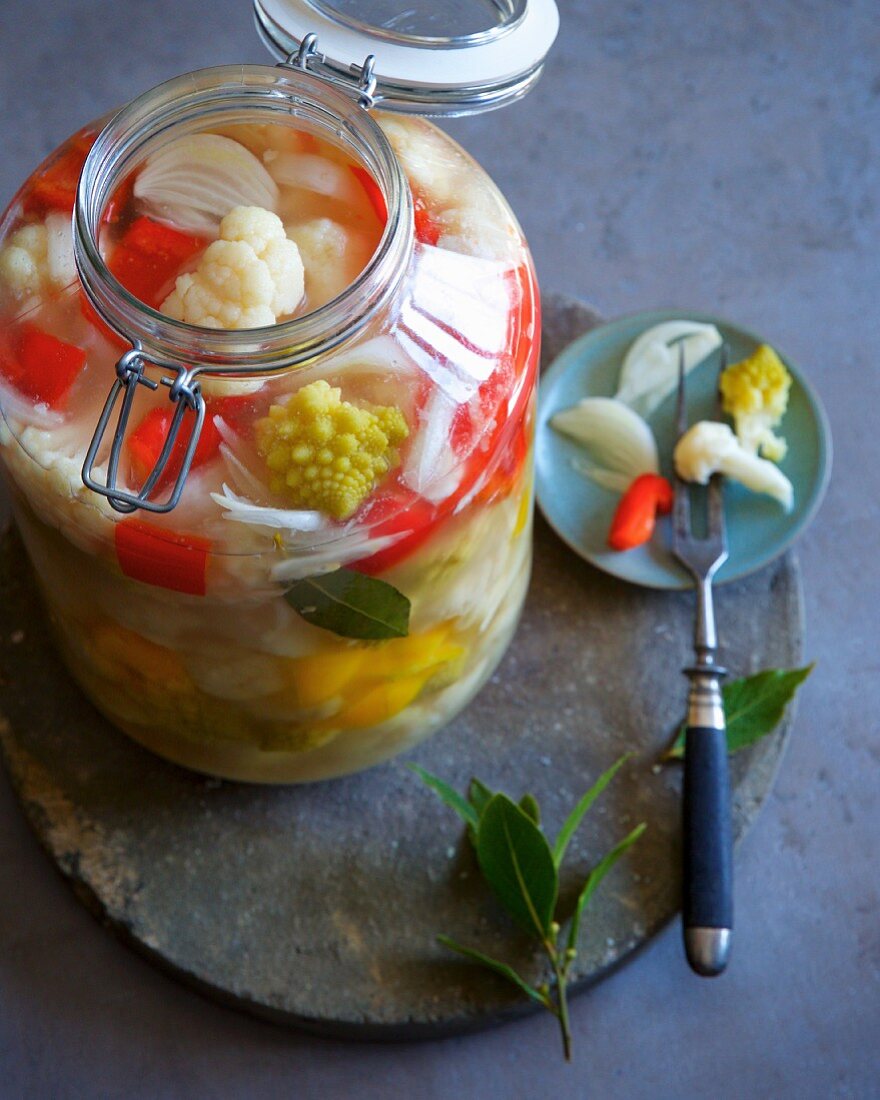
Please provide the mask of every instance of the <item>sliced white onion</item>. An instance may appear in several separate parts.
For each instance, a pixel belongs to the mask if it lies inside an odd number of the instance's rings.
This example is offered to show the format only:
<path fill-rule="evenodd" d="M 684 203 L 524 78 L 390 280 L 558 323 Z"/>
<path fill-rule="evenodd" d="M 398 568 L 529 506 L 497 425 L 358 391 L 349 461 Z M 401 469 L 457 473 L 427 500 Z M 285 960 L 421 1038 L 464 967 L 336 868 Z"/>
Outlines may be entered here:
<path fill-rule="evenodd" d="M 358 199 L 358 188 L 352 175 L 346 168 L 324 157 L 315 154 L 279 153 L 271 150 L 264 154 L 264 161 L 274 181 L 283 186 L 299 188 L 326 196 L 347 204 L 355 204 Z"/>
<path fill-rule="evenodd" d="M 156 218 L 184 231 L 211 236 L 217 236 L 220 220 L 236 206 L 255 206 L 277 213 L 279 202 L 278 187 L 260 160 L 241 143 L 217 134 L 196 134 L 177 138 L 149 157 L 134 184 L 134 195 L 149 206 Z"/>
<path fill-rule="evenodd" d="M 295 555 L 280 562 L 271 569 L 271 578 L 278 583 L 299 579 L 339 568 L 350 562 L 381 552 L 406 535 L 408 531 L 401 531 L 386 536 L 372 537 L 369 532 L 359 531 L 312 547 L 296 545 Z"/>
<path fill-rule="evenodd" d="M 580 473 L 601 487 L 613 492 L 621 494 L 626 492 L 633 479 L 626 475 L 584 462 L 574 461 L 573 466 Z"/>
<path fill-rule="evenodd" d="M 240 491 L 259 496 L 265 493 L 265 487 L 259 479 L 224 441 L 219 448 L 220 454 L 225 463 L 230 477 L 235 483 L 236 488 Z"/>
<path fill-rule="evenodd" d="M 246 499 L 238 496 L 224 483 L 222 493 L 211 493 L 211 499 L 225 510 L 224 518 L 230 520 L 281 531 L 302 532 L 311 532 L 323 529 L 328 524 L 325 518 L 319 511 L 282 509 L 257 505 Z"/>
<path fill-rule="evenodd" d="M 48 405 L 41 403 L 35 404 L 31 399 L 23 397 L 12 387 L 0 382 L 0 414 L 8 423 L 13 435 L 20 435 L 26 426 L 31 425 L 43 429 L 55 428 L 64 422 L 63 416 L 49 409 Z"/>
<path fill-rule="evenodd" d="M 592 397 L 583 399 L 576 405 L 554 415 L 550 422 L 554 429 L 572 438 L 587 448 L 595 462 L 585 468 L 576 463 L 576 468 L 598 483 L 615 491 L 624 492 L 635 478 L 644 473 L 659 473 L 659 460 L 657 446 L 652 430 L 642 417 L 617 398 Z"/>
<path fill-rule="evenodd" d="M 616 397 L 627 404 L 644 417 L 648 417 L 677 386 L 680 346 L 684 348 L 684 364 L 686 374 L 721 345 L 721 337 L 716 326 L 683 320 L 662 323 L 646 331 L 630 347 L 622 365 Z"/>
<path fill-rule="evenodd" d="M 419 428 L 402 473 L 402 480 L 407 487 L 424 496 L 434 504 L 448 497 L 457 487 L 459 479 L 453 474 L 459 461 L 449 442 L 452 424 L 458 405 L 438 388 L 430 396 L 421 415 Z"/>

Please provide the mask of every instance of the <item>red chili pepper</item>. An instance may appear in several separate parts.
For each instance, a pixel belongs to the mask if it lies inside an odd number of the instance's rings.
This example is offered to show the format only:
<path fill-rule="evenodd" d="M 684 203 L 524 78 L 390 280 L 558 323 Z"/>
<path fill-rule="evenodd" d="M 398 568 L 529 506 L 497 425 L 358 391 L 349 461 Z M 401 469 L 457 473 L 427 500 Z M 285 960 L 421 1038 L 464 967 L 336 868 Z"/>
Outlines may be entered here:
<path fill-rule="evenodd" d="M 350 169 L 363 188 L 380 223 L 384 226 L 387 221 L 387 205 L 383 194 L 379 186 L 371 174 L 361 166 L 351 165 Z"/>
<path fill-rule="evenodd" d="M 129 292 L 150 306 L 157 308 L 166 290 L 182 265 L 205 247 L 207 242 L 202 238 L 183 233 L 154 221 L 142 215 L 132 223 L 111 254 L 108 264 L 110 271 Z"/>
<path fill-rule="evenodd" d="M 88 153 L 95 140 L 95 135 L 76 137 L 71 147 L 49 165 L 47 169 L 35 178 L 23 200 L 23 208 L 26 212 L 44 214 L 54 210 L 72 212 L 80 175 Z"/>
<path fill-rule="evenodd" d="M 617 551 L 625 551 L 641 545 L 651 539 L 654 530 L 657 514 L 669 514 L 673 504 L 673 489 L 669 481 L 660 475 L 650 473 L 641 475 L 635 479 L 619 502 L 613 518 L 608 537 L 608 546 Z"/>
<path fill-rule="evenodd" d="M 87 358 L 85 350 L 65 342 L 28 323 L 21 326 L 18 338 L 16 355 L 7 357 L 0 368 L 4 376 L 22 394 L 36 403 L 44 403 L 54 409 L 63 409 L 66 405 L 70 389 L 84 367 Z"/>
<path fill-rule="evenodd" d="M 148 584 L 203 597 L 206 591 L 206 571 L 210 542 L 197 536 L 180 534 L 136 519 L 127 519 L 116 523 L 114 530 L 117 559 L 124 575 Z"/>

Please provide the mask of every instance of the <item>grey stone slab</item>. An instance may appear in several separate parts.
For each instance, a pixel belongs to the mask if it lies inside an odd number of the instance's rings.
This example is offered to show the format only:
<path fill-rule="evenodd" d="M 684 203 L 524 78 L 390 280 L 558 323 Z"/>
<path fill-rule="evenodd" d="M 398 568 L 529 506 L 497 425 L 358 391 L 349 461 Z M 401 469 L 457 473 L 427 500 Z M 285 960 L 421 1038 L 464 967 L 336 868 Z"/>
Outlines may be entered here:
<path fill-rule="evenodd" d="M 828 408 L 835 439 L 835 473 L 819 517 L 798 543 L 808 623 L 806 655 L 816 661 L 774 791 L 737 854 L 737 948 L 729 972 L 717 982 L 700 982 L 685 969 L 675 925 L 653 940 L 637 961 L 574 1002 L 575 1065 L 560 1063 L 553 1020 L 540 1016 L 471 1037 L 395 1048 L 322 1041 L 223 1010 L 169 980 L 101 932 L 37 848 L 0 768 L 0 1093 L 4 1100 L 270 1098 L 503 1097 L 507 1100 L 639 1100 L 863 1098 L 877 1095 L 880 1018 L 880 784 L 880 678 L 876 669 L 880 512 L 879 264 L 880 222 L 880 33 L 876 0 L 734 0 L 720 5 L 698 0 L 560 0 L 562 31 L 536 91 L 508 111 L 443 124 L 497 179 L 529 236 L 542 286 L 587 297 L 608 317 L 666 305 L 721 313 L 783 347 L 810 377 Z M 0 96 L 3 102 L 0 201 L 5 201 L 42 156 L 82 123 L 159 81 L 202 65 L 266 57 L 254 36 L 248 0 L 40 0 L 4 0 L 0 7 Z"/>
<path fill-rule="evenodd" d="M 213 996 L 260 1015 L 320 1031 L 366 1038 L 411 1038 L 473 1030 L 528 1009 L 501 979 L 451 957 L 433 939 L 440 931 L 512 962 L 538 981 L 541 964 L 488 896 L 458 822 L 399 760 L 351 778 L 299 788 L 261 788 L 206 779 L 159 761 L 112 729 L 80 695 L 54 654 L 19 543 L 7 538 L 2 555 L 0 637 L 12 638 L 6 680 L 0 688 L 0 741 L 14 787 L 41 842 L 88 906 L 117 934 L 176 975 Z M 525 613 L 512 648 L 489 685 L 459 719 L 411 755 L 462 790 L 472 774 L 515 795 L 535 793 L 552 833 L 593 780 L 624 751 L 635 755 L 576 836 L 562 890 L 571 900 L 590 865 L 641 820 L 649 825 L 641 841 L 601 888 L 589 912 L 573 984 L 581 989 L 627 958 L 676 913 L 679 888 L 679 768 L 656 766 L 682 711 L 685 685 L 679 670 L 689 661 L 693 606 L 689 594 L 652 592 L 625 585 L 584 564 L 538 523 L 535 566 Z M 790 556 L 719 593 L 717 606 L 724 660 L 740 674 L 801 659 L 802 613 L 798 566 Z M 733 760 L 735 835 L 743 835 L 770 789 L 788 726 Z M 595 313 L 567 298 L 545 301 L 546 359 L 597 321 Z"/>

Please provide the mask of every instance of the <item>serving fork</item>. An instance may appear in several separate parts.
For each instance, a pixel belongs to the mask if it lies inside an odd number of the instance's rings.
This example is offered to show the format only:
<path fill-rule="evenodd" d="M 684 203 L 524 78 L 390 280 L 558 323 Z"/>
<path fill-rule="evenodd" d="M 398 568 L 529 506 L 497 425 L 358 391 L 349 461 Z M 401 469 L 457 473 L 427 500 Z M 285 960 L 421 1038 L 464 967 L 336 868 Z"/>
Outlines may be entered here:
<path fill-rule="evenodd" d="M 694 640 L 695 661 L 683 671 L 690 681 L 685 740 L 683 802 L 683 923 L 686 954 L 692 970 L 703 976 L 719 975 L 725 968 L 730 954 L 732 930 L 732 839 L 725 717 L 721 683 L 727 671 L 718 664 L 712 584 L 714 575 L 728 557 L 721 474 L 712 475 L 706 491 L 706 533 L 699 538 L 692 533 L 689 485 L 674 473 L 673 553 L 694 578 L 697 600 Z M 677 415 L 677 440 L 688 428 L 685 387 L 684 349 L 680 345 Z M 727 351 L 722 346 L 721 371 L 725 368 Z"/>

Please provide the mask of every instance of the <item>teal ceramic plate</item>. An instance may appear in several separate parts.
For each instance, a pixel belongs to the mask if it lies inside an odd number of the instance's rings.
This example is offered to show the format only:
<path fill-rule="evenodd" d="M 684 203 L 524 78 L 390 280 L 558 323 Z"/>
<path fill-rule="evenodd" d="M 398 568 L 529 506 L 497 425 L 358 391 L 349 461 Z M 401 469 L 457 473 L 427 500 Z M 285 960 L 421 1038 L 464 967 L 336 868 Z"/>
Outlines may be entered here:
<path fill-rule="evenodd" d="M 671 554 L 669 517 L 661 519 L 650 544 L 622 553 L 608 550 L 605 540 L 619 496 L 593 483 L 574 468 L 573 460 L 586 458 L 582 447 L 549 427 L 550 417 L 586 396 L 613 396 L 622 362 L 629 345 L 647 329 L 662 322 L 685 318 L 716 325 L 728 345 L 730 362 L 736 362 L 753 352 L 762 340 L 746 330 L 710 315 L 660 310 L 628 316 L 596 328 L 567 347 L 543 375 L 539 399 L 536 450 L 537 500 L 549 524 L 573 550 L 602 570 L 629 582 L 660 589 L 684 589 L 693 583 Z M 824 495 L 831 469 L 831 439 L 827 418 L 817 397 L 791 360 L 773 343 L 793 377 L 788 409 L 779 430 L 790 446 L 781 468 L 794 485 L 794 510 L 786 515 L 776 501 L 728 482 L 724 489 L 730 556 L 717 575 L 717 583 L 733 581 L 759 569 L 784 551 L 812 519 Z M 712 417 L 719 358 L 716 352 L 688 374 L 689 422 Z M 674 437 L 675 397 L 673 393 L 652 415 L 649 421 L 657 439 L 663 474 L 670 475 Z"/>

